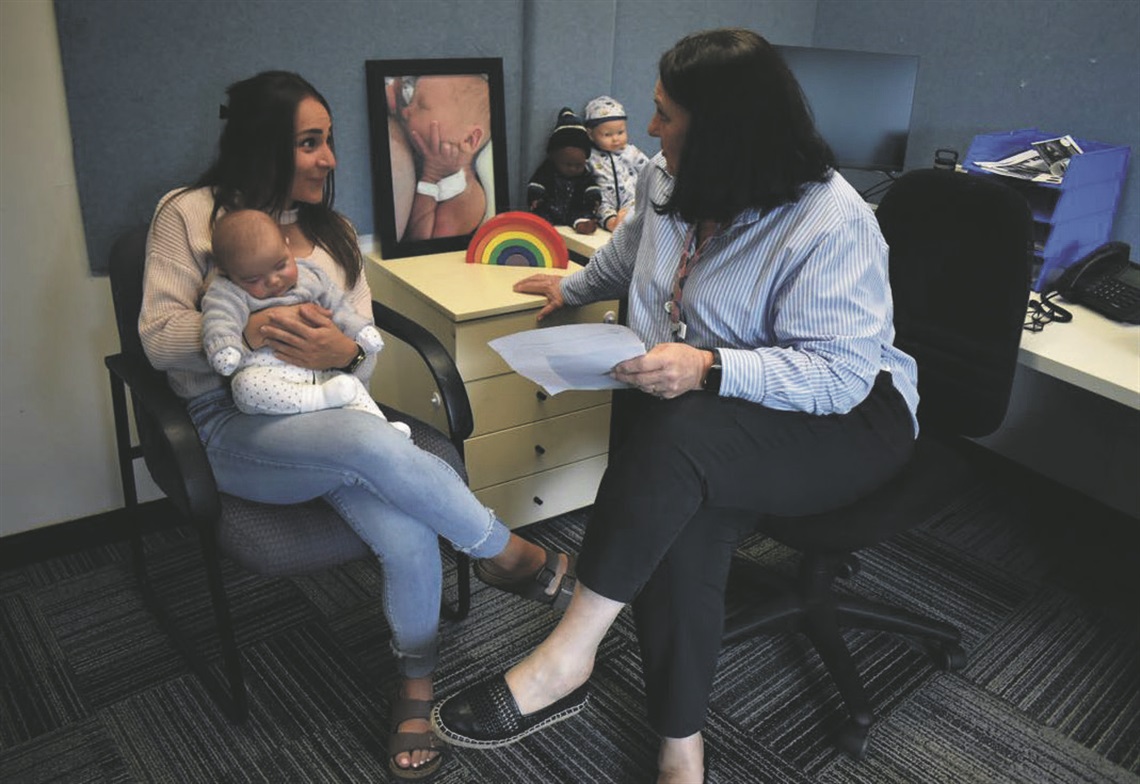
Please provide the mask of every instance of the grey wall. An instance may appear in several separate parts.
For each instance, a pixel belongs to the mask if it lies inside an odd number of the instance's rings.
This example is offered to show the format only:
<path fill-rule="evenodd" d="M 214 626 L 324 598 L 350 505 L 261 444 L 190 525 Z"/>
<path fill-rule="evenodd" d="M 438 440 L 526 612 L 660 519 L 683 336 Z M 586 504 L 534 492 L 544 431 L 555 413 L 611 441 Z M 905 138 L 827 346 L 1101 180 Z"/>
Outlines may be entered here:
<path fill-rule="evenodd" d="M 508 129 L 508 160 L 516 160 L 521 80 L 522 0 L 465 0 L 461 2 L 269 0 L 212 1 L 58 0 L 55 4 L 82 211 L 92 266 L 103 265 L 113 236 L 125 226 L 148 219 L 160 194 L 192 180 L 212 159 L 220 126 L 218 111 L 227 84 L 269 68 L 296 70 L 316 85 L 332 105 L 340 165 L 337 174 L 337 203 L 364 234 L 373 231 L 364 64 L 367 59 L 501 56 L 504 60 Z"/>
<path fill-rule="evenodd" d="M 1140 148 L 1140 4 L 1134 0 L 758 0 L 230 0 L 162 0 L 55 0 L 82 213 L 92 265 L 101 266 L 116 232 L 148 216 L 160 194 L 198 175 L 212 156 L 219 125 L 217 110 L 227 84 L 266 68 L 294 69 L 309 78 L 332 103 L 339 157 L 337 204 L 365 235 L 373 231 L 364 60 L 419 57 L 502 57 L 504 62 L 509 180 L 513 199 L 541 157 L 543 143 L 561 106 L 580 108 L 591 97 L 607 91 L 627 104 L 633 141 L 651 154 L 658 146 L 646 135 L 657 57 L 683 33 L 723 25 L 751 26 L 775 43 L 919 54 L 921 61 L 907 168 L 929 166 L 935 147 L 950 146 L 964 153 L 974 133 L 1031 127 Z M 1140 248 L 1140 179 L 1131 173 L 1113 235 Z M 875 182 L 858 172 L 851 177 L 858 187 Z"/>
<path fill-rule="evenodd" d="M 1134 157 L 1140 152 L 1140 4 L 1132 0 L 820 0 L 812 45 L 921 55 L 920 68 L 906 168 L 930 166 L 935 148 L 952 147 L 964 155 L 974 134 L 1035 127 L 1042 130 L 1131 147 Z M 1130 169 L 1113 234 L 1133 246 L 1133 259 L 1140 253 L 1140 182 L 1134 162 Z"/>

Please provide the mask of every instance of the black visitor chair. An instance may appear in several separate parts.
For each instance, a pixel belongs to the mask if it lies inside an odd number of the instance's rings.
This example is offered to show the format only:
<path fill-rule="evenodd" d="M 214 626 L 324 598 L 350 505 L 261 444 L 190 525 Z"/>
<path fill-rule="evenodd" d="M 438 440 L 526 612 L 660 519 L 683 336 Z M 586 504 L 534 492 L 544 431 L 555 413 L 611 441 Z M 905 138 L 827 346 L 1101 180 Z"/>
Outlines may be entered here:
<path fill-rule="evenodd" d="M 118 457 L 126 511 L 130 517 L 133 566 L 147 607 L 224 714 L 233 721 L 243 721 L 248 714 L 248 699 L 220 561 L 223 555 L 260 576 L 289 576 L 319 571 L 357 559 L 374 556 L 353 530 L 322 500 L 288 506 L 253 503 L 219 492 L 203 448 L 182 402 L 169 388 L 164 374 L 153 369 L 143 351 L 137 325 L 141 305 L 147 226 L 139 226 L 124 233 L 112 247 L 109 272 L 121 352 L 104 358 L 110 376 Z M 138 502 L 133 463 L 141 457 L 154 481 L 166 495 L 182 521 L 197 531 L 225 677 L 220 679 L 161 597 L 149 570 L 143 540 L 149 522 Z M 447 461 L 466 480 L 462 445 L 473 429 L 472 410 L 460 374 L 444 348 L 426 329 L 377 302 L 372 303 L 377 328 L 413 347 L 424 360 L 437 383 L 450 428 L 450 437 L 424 423 L 380 403 L 386 417 L 410 424 L 415 444 Z M 465 618 L 470 606 L 469 558 L 456 552 L 457 594 L 455 605 L 444 604 L 440 612 L 449 619 Z M 128 391 L 138 440 L 132 441 L 127 402 Z"/>

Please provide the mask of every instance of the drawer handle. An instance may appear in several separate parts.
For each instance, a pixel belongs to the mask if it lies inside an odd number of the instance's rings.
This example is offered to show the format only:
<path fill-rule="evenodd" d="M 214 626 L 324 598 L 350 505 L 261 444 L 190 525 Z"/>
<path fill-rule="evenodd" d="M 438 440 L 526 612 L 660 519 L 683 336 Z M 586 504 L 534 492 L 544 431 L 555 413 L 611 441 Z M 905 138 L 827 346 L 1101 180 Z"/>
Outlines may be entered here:
<path fill-rule="evenodd" d="M 544 447 L 540 445 L 535 445 L 534 450 L 538 456 L 544 455 L 546 451 Z"/>
<path fill-rule="evenodd" d="M 611 310 L 607 310 L 604 314 L 602 319 L 603 323 L 608 324 L 613 324 L 617 322 L 617 317 L 615 312 Z"/>
<path fill-rule="evenodd" d="M 536 397 L 538 401 L 542 402 L 548 399 L 548 395 L 543 391 L 539 389 L 536 393 Z"/>
<path fill-rule="evenodd" d="M 541 506 L 544 502 L 543 501 L 540 497 L 536 496 L 533 498 L 533 502 L 537 505 Z"/>

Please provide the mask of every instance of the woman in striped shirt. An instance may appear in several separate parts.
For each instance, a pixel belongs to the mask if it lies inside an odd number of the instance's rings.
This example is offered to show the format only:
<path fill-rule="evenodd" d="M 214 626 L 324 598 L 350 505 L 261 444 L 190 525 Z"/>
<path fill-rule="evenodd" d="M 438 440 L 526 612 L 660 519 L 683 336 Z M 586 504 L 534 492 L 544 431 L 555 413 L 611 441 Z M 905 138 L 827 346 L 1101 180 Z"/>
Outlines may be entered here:
<path fill-rule="evenodd" d="M 613 376 L 636 389 L 623 394 L 621 424 L 578 561 L 578 588 L 563 619 L 543 644 L 505 674 L 437 705 L 432 724 L 444 740 L 481 747 L 501 746 L 574 713 L 584 704 L 597 646 L 620 610 L 631 602 L 641 647 L 651 725 L 661 736 L 658 782 L 703 780 L 703 724 L 722 634 L 725 584 L 733 548 L 760 514 L 805 515 L 839 507 L 867 493 L 897 472 L 909 457 L 917 430 L 915 361 L 895 347 L 885 244 L 871 210 L 835 170 L 832 154 L 817 133 L 797 82 L 767 41 L 748 30 L 726 29 L 688 35 L 661 58 L 649 134 L 660 139 L 662 151 L 642 170 L 636 210 L 585 268 L 571 277 L 533 276 L 515 288 L 548 297 L 540 317 L 562 306 L 628 296 L 630 326 L 650 348 L 645 355 L 617 365 Z M 508 708 L 486 709 L 489 698 Z"/>

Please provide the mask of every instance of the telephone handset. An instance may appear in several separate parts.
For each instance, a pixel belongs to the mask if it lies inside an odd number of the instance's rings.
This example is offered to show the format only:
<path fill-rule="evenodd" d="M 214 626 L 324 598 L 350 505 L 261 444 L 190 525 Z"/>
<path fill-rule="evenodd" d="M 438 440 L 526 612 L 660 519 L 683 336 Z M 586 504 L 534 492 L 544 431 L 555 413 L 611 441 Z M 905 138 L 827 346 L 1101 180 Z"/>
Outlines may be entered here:
<path fill-rule="evenodd" d="M 1099 247 L 1066 269 L 1051 287 L 1070 302 L 1079 303 L 1112 319 L 1132 323 L 1140 323 L 1140 265 L 1129 260 L 1130 246 L 1122 242 L 1109 242 Z"/>

